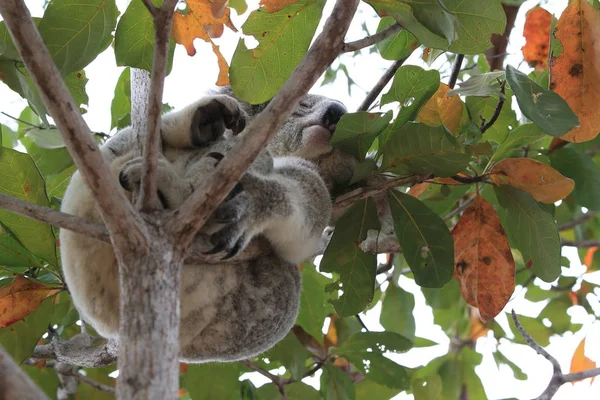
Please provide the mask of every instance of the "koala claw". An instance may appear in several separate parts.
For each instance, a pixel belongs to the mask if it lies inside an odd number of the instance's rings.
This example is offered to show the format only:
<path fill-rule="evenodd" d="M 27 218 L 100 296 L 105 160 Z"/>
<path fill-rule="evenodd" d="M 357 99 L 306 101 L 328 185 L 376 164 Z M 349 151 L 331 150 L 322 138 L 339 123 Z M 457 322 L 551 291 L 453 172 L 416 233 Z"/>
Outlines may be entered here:
<path fill-rule="evenodd" d="M 235 134 L 241 133 L 245 127 L 246 123 L 244 113 L 241 109 L 238 102 L 232 99 L 225 97 L 217 97 L 198 107 L 193 116 L 191 131 L 191 140 L 193 145 L 197 147 L 203 147 L 222 136 L 226 129 L 230 129 Z"/>

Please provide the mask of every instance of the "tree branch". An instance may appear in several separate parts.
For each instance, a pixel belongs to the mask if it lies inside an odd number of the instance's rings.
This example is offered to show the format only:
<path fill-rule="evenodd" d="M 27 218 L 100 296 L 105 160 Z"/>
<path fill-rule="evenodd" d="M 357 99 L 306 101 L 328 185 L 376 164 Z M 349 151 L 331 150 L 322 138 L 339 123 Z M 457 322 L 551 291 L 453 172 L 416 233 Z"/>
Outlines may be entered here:
<path fill-rule="evenodd" d="M 590 220 L 594 218 L 598 215 L 599 211 L 588 211 L 588 212 L 577 218 L 573 220 L 560 225 L 559 226 L 559 231 L 563 231 L 571 229 Z"/>
<path fill-rule="evenodd" d="M 13 40 L 46 106 L 54 120 L 77 167 L 90 189 L 108 229 L 117 248 L 135 248 L 145 243 L 145 238 L 137 224 L 137 215 L 112 175 L 108 164 L 102 155 L 88 127 L 84 121 L 46 47 L 40 36 L 28 10 L 22 0 L 2 0 L 0 4 L 0 13 L 4 19 Z"/>
<path fill-rule="evenodd" d="M 393 35 L 401 31 L 403 28 L 397 22 L 379 32 L 372 35 L 356 41 L 345 43 L 342 45 L 341 52 L 343 53 L 356 51 L 361 49 L 375 44 L 380 42 Z"/>
<path fill-rule="evenodd" d="M 95 381 L 77 372 L 76 368 L 72 366 L 66 364 L 58 363 L 47 363 L 47 366 L 54 368 L 59 375 L 67 376 L 72 378 L 78 382 L 84 383 L 98 390 L 109 393 L 115 395 L 117 390 L 113 387 Z"/>
<path fill-rule="evenodd" d="M 488 122 L 487 122 L 481 117 L 482 122 L 481 127 L 481 132 L 482 134 L 490 128 L 495 123 L 499 116 L 502 110 L 505 100 L 504 96 L 502 96 L 501 96 L 498 101 L 496 108 L 492 116 Z M 504 95 L 505 93 L 505 89 L 506 81 L 502 81 L 500 88 L 500 92 Z"/>
<path fill-rule="evenodd" d="M 552 364 L 553 370 L 552 378 L 544 391 L 536 400 L 551 400 L 562 385 L 567 382 L 572 382 L 600 375 L 600 368 L 595 368 L 580 372 L 569 374 L 563 374 L 559 362 L 532 338 L 520 323 L 514 310 L 512 310 L 512 318 L 521 335 L 525 340 L 529 346 L 533 349 L 540 355 L 547 359 Z"/>
<path fill-rule="evenodd" d="M 36 346 L 30 357 L 37 359 L 51 359 L 61 363 L 77 366 L 91 368 L 101 368 L 115 363 L 117 359 L 118 346 L 116 341 L 92 336 L 86 333 L 80 333 L 67 340 L 63 340 L 59 338 L 54 338 L 47 344 Z"/>
<path fill-rule="evenodd" d="M 53 225 L 61 228 L 68 229 L 81 234 L 107 242 L 109 241 L 109 236 L 104 225 L 90 222 L 82 218 L 31 203 L 0 193 L 0 208 L 8 210 L 17 214 Z"/>
<path fill-rule="evenodd" d="M 411 176 L 399 177 L 387 180 L 378 184 L 361 188 L 341 196 L 337 198 L 333 205 L 334 209 L 342 209 L 351 205 L 356 202 L 366 198 L 371 197 L 395 187 L 423 182 L 423 181 L 429 177 L 418 175 L 413 175 Z"/>
<path fill-rule="evenodd" d="M 200 227 L 204 224 L 213 211 L 224 199 L 278 129 L 289 117 L 295 105 L 339 54 L 346 33 L 360 0 L 337 0 L 333 10 L 322 31 L 298 66 L 278 93 L 264 110 L 253 121 L 241 135 L 240 140 L 218 165 L 216 169 L 182 206 L 173 213 L 169 227 L 172 232 L 176 232 L 176 243 L 183 248 L 187 247 Z"/>
<path fill-rule="evenodd" d="M 148 96 L 148 110 L 146 140 L 143 150 L 144 164 L 140 190 L 139 203 L 143 212 L 150 212 L 160 209 L 156 180 L 158 155 L 161 150 L 160 131 L 160 123 L 162 111 L 162 102 L 164 83 L 167 67 L 169 42 L 174 10 L 178 0 L 166 0 L 161 8 L 156 8 L 150 0 L 144 0 L 144 3 L 154 18 L 155 41 L 150 89 Z"/>
<path fill-rule="evenodd" d="M 47 399 L 47 397 L 38 387 L 12 359 L 4 350 L 0 345 L 0 392 L 2 399 L 9 400 L 34 400 Z"/>
<path fill-rule="evenodd" d="M 368 94 L 358 108 L 357 111 L 368 111 L 371 105 L 377 98 L 382 91 L 388 83 L 393 77 L 398 69 L 402 66 L 406 59 L 407 58 L 395 61 L 394 61 L 390 67 L 386 70 L 380 79 Z"/>
<path fill-rule="evenodd" d="M 455 87 L 462 65 L 464 58 L 464 54 L 457 54 L 453 66 L 450 78 L 449 77 L 448 85 L 451 90 Z"/>

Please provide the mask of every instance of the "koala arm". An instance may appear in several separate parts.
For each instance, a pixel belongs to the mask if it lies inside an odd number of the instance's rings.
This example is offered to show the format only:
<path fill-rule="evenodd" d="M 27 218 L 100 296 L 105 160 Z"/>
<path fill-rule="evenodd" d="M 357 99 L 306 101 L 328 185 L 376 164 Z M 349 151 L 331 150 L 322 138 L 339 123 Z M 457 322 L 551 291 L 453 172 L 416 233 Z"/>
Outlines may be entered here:
<path fill-rule="evenodd" d="M 255 218 L 256 234 L 261 234 L 267 238 L 277 255 L 288 262 L 298 263 L 314 255 L 323 231 L 330 219 L 332 210 L 330 195 L 324 183 L 314 165 L 306 160 L 294 157 L 279 157 L 274 159 L 274 168 L 273 173 L 265 176 L 242 180 L 242 184 L 252 197 L 249 214 Z"/>

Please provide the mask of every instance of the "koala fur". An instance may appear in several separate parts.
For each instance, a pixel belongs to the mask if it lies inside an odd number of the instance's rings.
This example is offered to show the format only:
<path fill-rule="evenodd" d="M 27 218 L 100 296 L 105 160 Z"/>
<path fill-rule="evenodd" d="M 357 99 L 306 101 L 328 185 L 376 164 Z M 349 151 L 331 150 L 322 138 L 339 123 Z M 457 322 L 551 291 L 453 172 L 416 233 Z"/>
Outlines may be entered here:
<path fill-rule="evenodd" d="M 273 253 L 236 265 L 225 261 L 218 265 L 184 265 L 182 278 L 180 358 L 187 362 L 232 361 L 245 359 L 267 350 L 284 337 L 295 322 L 298 310 L 301 282 L 297 264 L 313 254 L 323 231 L 331 217 L 331 189 L 351 178 L 355 159 L 329 146 L 331 133 L 345 109 L 340 103 L 321 96 L 308 95 L 299 103 L 292 116 L 277 133 L 228 197 L 215 211 L 201 233 L 210 237 L 212 252 L 226 251 L 228 257 L 241 252 L 255 235 L 263 235 L 273 248 Z M 221 93 L 205 97 L 179 111 L 171 112 L 163 116 L 161 125 L 162 153 L 159 159 L 157 181 L 159 196 L 166 209 L 176 209 L 196 188 L 238 139 L 237 135 L 264 106 L 253 106 L 236 100 L 227 88 Z M 118 267 L 111 245 L 63 229 L 60 233 L 61 251 L 64 274 L 73 299 L 83 318 L 105 337 L 117 338 L 119 326 L 119 294 Z M 131 128 L 125 128 L 105 143 L 101 150 L 124 189 L 129 192 L 139 187 L 142 170 L 142 159 L 133 157 L 134 139 Z M 75 172 L 63 199 L 62 211 L 98 222 L 102 221 L 87 187 L 79 174 Z"/>

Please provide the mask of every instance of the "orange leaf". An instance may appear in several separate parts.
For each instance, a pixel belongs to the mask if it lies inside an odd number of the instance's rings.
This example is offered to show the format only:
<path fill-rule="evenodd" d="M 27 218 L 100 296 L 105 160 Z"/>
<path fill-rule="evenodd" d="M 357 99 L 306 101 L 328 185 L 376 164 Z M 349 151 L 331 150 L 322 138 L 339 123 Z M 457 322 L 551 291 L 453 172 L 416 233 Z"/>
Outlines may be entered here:
<path fill-rule="evenodd" d="M 60 291 L 59 289 L 53 288 L 30 281 L 22 275 L 18 275 L 11 284 L 0 289 L 0 328 L 10 325 L 20 320 L 36 309 L 42 302 L 46 298 Z"/>
<path fill-rule="evenodd" d="M 219 73 L 218 78 L 216 84 L 218 86 L 226 86 L 230 84 L 229 77 L 229 67 L 224 57 L 220 51 L 218 46 L 211 42 L 213 50 L 218 59 Z"/>
<path fill-rule="evenodd" d="M 596 363 L 585 356 L 585 337 L 578 346 L 574 353 L 573 357 L 572 357 L 570 369 L 570 373 L 582 372 L 596 367 Z M 591 381 L 593 382 L 594 377 Z"/>
<path fill-rule="evenodd" d="M 591 268 L 592 264 L 593 264 L 593 260 L 595 252 L 598 250 L 598 247 L 599 246 L 589 247 L 584 258 L 584 262 L 583 263 L 586 267 Z"/>
<path fill-rule="evenodd" d="M 500 313 L 512 295 L 515 285 L 515 265 L 506 234 L 494 209 L 488 202 L 478 196 L 464 213 L 452 231 L 455 244 L 455 267 L 454 276 L 460 283 L 462 297 L 469 304 L 478 308 L 481 318 L 484 322 L 493 318 Z"/>
<path fill-rule="evenodd" d="M 453 134 L 457 134 L 461 119 L 463 108 L 463 104 L 458 95 L 450 96 L 446 96 L 450 89 L 446 84 L 441 83 L 436 92 L 422 108 L 418 116 L 417 121 L 432 126 L 438 126 L 442 124 L 448 128 Z"/>
<path fill-rule="evenodd" d="M 540 7 L 532 8 L 526 15 L 523 35 L 526 40 L 526 44 L 522 48 L 522 52 L 525 60 L 538 71 L 545 71 L 548 67 L 548 57 L 550 42 L 550 33 L 552 21 L 552 14 Z"/>
<path fill-rule="evenodd" d="M 487 333 L 490 329 L 485 326 L 481 321 L 477 312 L 474 308 L 470 308 L 470 322 L 471 324 L 469 337 L 471 341 L 475 342 L 478 338 L 483 337 L 487 335 Z"/>
<path fill-rule="evenodd" d="M 555 37 L 559 39 L 564 49 L 560 55 L 551 59 L 550 72 L 550 88 L 561 96 L 569 105 L 580 121 L 580 126 L 573 129 L 560 138 L 570 142 L 582 142 L 591 140 L 597 136 L 600 131 L 600 77 L 600 33 L 600 12 L 585 0 L 572 0 L 559 19 L 556 26 Z"/>
<path fill-rule="evenodd" d="M 218 19 L 219 18 L 223 17 L 224 14 L 227 8 L 228 2 L 228 0 L 215 0 L 212 4 L 211 11 L 213 16 Z"/>
<path fill-rule="evenodd" d="M 276 12 L 292 4 L 297 2 L 299 0 L 261 0 L 259 4 L 261 6 L 265 8 L 268 13 L 271 13 Z"/>
<path fill-rule="evenodd" d="M 219 37 L 223 34 L 224 25 L 237 32 L 230 18 L 230 9 L 227 7 L 224 9 L 220 18 L 216 18 L 213 14 L 213 6 L 215 5 L 208 0 L 186 0 L 190 11 L 185 15 L 175 12 L 173 22 L 172 35 L 176 43 L 184 45 L 187 51 L 188 55 L 193 56 L 196 52 L 193 42 L 194 38 L 199 38 L 207 42 L 211 42 L 211 37 Z M 220 12 L 218 6 L 216 12 Z"/>
<path fill-rule="evenodd" d="M 567 178 L 551 167 L 543 163 L 533 159 L 527 158 L 511 158 L 502 160 L 492 168 L 490 177 L 493 182 L 499 185 L 509 185 L 529 193 L 538 201 L 549 204 L 552 204 L 568 196 L 574 188 L 574 182 L 569 178 Z"/>
<path fill-rule="evenodd" d="M 418 183 L 413 186 L 409 189 L 408 194 L 413 196 L 413 197 L 417 198 L 429 187 L 430 183 L 425 182 L 423 183 Z"/>

